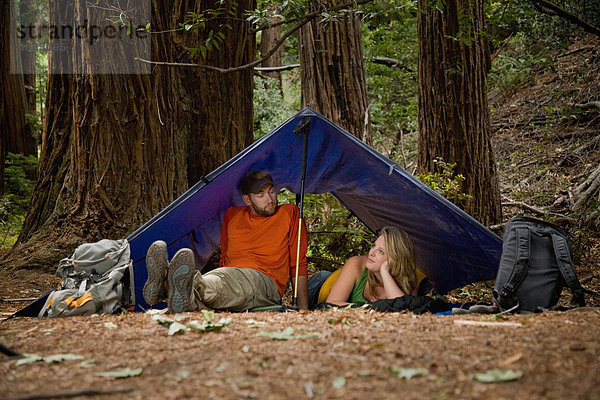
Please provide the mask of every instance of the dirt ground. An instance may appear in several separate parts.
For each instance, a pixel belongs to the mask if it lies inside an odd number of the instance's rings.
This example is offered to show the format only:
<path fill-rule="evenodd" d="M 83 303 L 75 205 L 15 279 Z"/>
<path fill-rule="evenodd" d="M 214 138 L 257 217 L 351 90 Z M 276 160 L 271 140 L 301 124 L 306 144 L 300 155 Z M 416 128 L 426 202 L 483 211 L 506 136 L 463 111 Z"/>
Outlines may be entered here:
<path fill-rule="evenodd" d="M 172 335 L 149 314 L 135 313 L 124 315 L 77 317 L 49 320 L 22 318 L 0 322 L 0 343 L 20 353 L 31 353 L 44 357 L 67 354 L 81 358 L 59 362 L 40 361 L 18 365 L 14 358 L 0 355 L 0 399 L 60 398 L 66 395 L 77 398 L 142 399 L 153 398 L 176 399 L 196 398 L 209 399 L 331 399 L 335 398 L 430 399 L 440 398 L 469 399 L 491 398 L 500 399 L 600 399 L 600 309 L 589 310 L 500 317 L 485 315 L 414 315 L 410 313 L 380 313 L 368 310 L 340 310 L 305 312 L 217 313 L 214 321 L 230 317 L 232 322 L 220 331 L 191 331 Z M 0 297 L 38 295 L 55 277 L 22 271 L 16 276 L 3 270 Z M 478 381 L 492 375 L 495 368 L 515 380 L 486 383 Z M 128 367 L 134 376 L 118 378 L 95 375 L 104 372 L 119 371 Z M 22 303 L 12 303 L 0 303 L 3 315 L 22 307 Z M 202 313 L 186 313 L 181 323 L 204 320 Z M 273 339 L 274 333 L 283 336 L 282 340 Z"/>

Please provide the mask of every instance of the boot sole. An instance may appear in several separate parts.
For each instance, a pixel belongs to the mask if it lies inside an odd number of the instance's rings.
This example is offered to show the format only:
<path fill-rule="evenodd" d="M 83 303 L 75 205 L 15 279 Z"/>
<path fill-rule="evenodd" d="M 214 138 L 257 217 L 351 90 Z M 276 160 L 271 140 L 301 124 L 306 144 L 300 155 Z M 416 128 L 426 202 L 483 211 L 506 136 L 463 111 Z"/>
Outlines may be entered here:
<path fill-rule="evenodd" d="M 143 297 L 147 304 L 151 306 L 161 301 L 165 293 L 161 293 L 164 280 L 168 266 L 168 256 L 166 242 L 158 241 L 151 245 L 146 257 L 146 265 L 148 273 L 148 278 L 143 289 Z"/>
<path fill-rule="evenodd" d="M 195 269 L 194 257 L 192 251 L 188 249 L 182 249 L 176 253 L 169 267 L 168 274 L 169 289 L 168 308 L 171 313 L 181 313 L 190 309 L 191 294 Z"/>

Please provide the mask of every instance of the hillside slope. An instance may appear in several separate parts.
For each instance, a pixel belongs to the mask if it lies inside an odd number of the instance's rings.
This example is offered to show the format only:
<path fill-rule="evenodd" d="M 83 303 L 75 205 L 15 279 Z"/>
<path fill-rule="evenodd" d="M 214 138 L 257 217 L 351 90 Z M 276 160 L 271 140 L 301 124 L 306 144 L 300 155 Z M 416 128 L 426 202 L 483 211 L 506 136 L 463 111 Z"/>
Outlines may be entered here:
<path fill-rule="evenodd" d="M 493 136 L 501 186 L 504 221 L 517 214 L 522 214 L 550 220 L 565 228 L 573 235 L 574 258 L 581 280 L 595 290 L 600 289 L 600 200 L 598 190 L 590 189 L 590 184 L 600 185 L 600 127 L 600 41 L 598 37 L 590 36 L 583 40 L 575 41 L 567 50 L 555 51 L 556 55 L 542 63 L 515 86 L 502 92 L 490 92 Z M 578 199 L 582 205 L 579 209 Z"/>

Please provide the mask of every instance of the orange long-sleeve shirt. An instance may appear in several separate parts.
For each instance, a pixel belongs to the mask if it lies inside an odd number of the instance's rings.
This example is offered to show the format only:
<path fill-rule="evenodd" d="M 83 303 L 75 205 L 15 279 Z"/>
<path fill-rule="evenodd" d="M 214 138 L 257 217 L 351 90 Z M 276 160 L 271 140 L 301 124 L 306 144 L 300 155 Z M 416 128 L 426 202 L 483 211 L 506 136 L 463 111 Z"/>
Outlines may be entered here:
<path fill-rule="evenodd" d="M 284 204 L 279 206 L 275 214 L 268 217 L 253 215 L 249 206 L 238 206 L 230 207 L 225 213 L 222 226 L 220 243 L 221 247 L 221 254 L 219 267 L 231 267 L 252 268 L 262 272 L 268 276 L 276 283 L 279 293 L 283 295 L 290 275 L 295 277 L 295 268 L 297 252 L 299 208 L 292 204 Z M 303 220 L 300 250 L 300 265 L 299 276 L 307 276 L 307 261 L 306 257 L 307 245 L 307 230 Z"/>

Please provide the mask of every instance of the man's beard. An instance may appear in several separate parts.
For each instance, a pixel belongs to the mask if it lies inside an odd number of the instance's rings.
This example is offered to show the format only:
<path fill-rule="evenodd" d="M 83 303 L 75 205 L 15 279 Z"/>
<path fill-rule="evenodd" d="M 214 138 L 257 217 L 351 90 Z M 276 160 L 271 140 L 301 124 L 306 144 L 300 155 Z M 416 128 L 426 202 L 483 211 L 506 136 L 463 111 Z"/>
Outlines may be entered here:
<path fill-rule="evenodd" d="M 267 217 L 274 215 L 277 210 L 278 204 L 277 199 L 275 202 L 268 205 L 263 208 L 261 208 L 257 207 L 255 203 L 251 201 L 251 206 L 255 213 L 260 216 Z M 274 208 L 269 206 L 274 205 Z"/>

